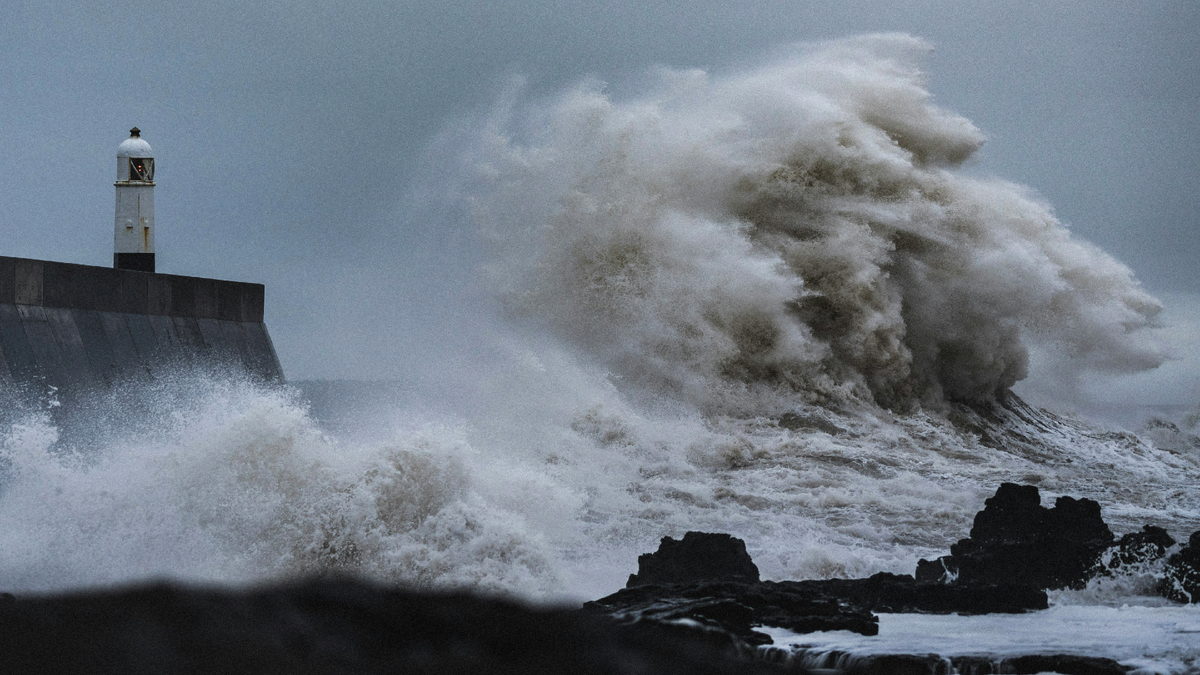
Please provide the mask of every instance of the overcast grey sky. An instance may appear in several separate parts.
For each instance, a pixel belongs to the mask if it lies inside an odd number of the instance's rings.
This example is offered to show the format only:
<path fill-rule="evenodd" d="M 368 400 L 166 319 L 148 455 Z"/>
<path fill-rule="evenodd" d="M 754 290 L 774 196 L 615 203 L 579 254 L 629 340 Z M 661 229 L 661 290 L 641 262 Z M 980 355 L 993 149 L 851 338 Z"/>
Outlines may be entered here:
<path fill-rule="evenodd" d="M 469 225 L 411 204 L 411 186 L 423 176 L 430 140 L 450 123 L 487 107 L 512 74 L 526 75 L 535 94 L 552 92 L 593 74 L 620 96 L 655 64 L 720 71 L 754 59 L 781 45 L 877 31 L 904 31 L 930 40 L 937 50 L 927 67 L 936 103 L 970 118 L 990 138 L 972 171 L 1026 183 L 1042 195 L 1073 230 L 1130 265 L 1148 289 L 1167 300 L 1182 358 L 1156 396 L 1174 387 L 1198 395 L 1187 320 L 1200 305 L 1200 113 L 1200 4 L 1191 0 L 1134 2 L 805 2 L 500 0 L 487 3 L 305 0 L 113 3 L 9 0 L 0 27 L 0 160 L 8 179 L 0 190 L 2 254 L 108 266 L 111 261 L 115 148 L 136 124 L 157 152 L 157 244 L 159 271 L 266 283 L 268 291 L 267 320 L 288 377 L 394 377 L 447 350 L 471 348 L 473 252 Z"/>

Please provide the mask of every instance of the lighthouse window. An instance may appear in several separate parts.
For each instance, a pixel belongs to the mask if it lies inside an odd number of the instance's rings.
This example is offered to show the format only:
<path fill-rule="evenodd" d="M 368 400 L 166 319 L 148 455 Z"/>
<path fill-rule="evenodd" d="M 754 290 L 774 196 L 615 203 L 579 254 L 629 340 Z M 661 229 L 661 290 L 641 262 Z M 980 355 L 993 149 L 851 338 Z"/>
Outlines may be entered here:
<path fill-rule="evenodd" d="M 129 176 L 129 180 L 134 181 L 152 181 L 154 172 L 153 158 L 129 158 L 129 163 L 130 169 Z"/>

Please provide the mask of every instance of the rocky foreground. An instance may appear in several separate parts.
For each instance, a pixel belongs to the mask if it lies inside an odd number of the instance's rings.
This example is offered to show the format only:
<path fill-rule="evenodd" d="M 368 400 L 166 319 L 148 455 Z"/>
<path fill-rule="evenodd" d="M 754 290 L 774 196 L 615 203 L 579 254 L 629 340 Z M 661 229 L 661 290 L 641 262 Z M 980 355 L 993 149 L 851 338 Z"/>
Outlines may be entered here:
<path fill-rule="evenodd" d="M 792 651 L 769 647 L 772 638 L 754 628 L 769 626 L 800 632 L 848 630 L 871 636 L 879 631 L 876 612 L 986 613 L 1031 611 L 1047 607 L 1046 589 L 1080 587 L 1097 575 L 1122 573 L 1122 568 L 1160 564 L 1164 571 L 1158 592 L 1179 602 L 1200 601 L 1200 531 L 1178 550 L 1167 532 L 1153 526 L 1117 539 L 1103 522 L 1096 502 L 1062 497 L 1049 509 L 1042 507 L 1036 488 L 1005 483 L 977 516 L 969 537 L 952 546 L 949 556 L 919 563 L 915 576 L 884 574 L 853 580 L 762 581 L 742 541 L 725 534 L 688 533 L 680 540 L 664 538 L 657 552 L 642 556 L 625 589 L 577 609 L 531 607 L 506 600 L 461 594 L 418 593 L 350 579 L 316 580 L 301 584 L 240 591 L 187 588 L 164 584 L 121 590 L 26 598 L 0 597 L 0 672 L 125 673 L 713 673 L 969 674 L 1058 672 L 1069 675 L 1124 674 L 1128 669 L 1109 659 L 1072 655 L 1036 654 L 999 660 L 972 656 L 917 654 L 859 655 Z"/>

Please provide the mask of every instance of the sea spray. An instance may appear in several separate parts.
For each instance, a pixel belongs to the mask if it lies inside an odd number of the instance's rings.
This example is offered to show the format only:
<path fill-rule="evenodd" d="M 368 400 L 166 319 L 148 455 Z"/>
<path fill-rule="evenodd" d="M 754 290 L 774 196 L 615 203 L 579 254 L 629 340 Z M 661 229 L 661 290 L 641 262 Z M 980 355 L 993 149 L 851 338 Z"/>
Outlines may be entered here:
<path fill-rule="evenodd" d="M 935 411 L 898 416 L 883 412 L 834 413 L 817 409 L 785 418 L 714 416 L 672 408 L 646 408 L 624 401 L 611 386 L 553 385 L 581 374 L 550 355 L 536 365 L 518 352 L 497 377 L 513 385 L 500 394 L 487 387 L 479 392 L 490 404 L 441 411 L 438 421 L 404 401 L 374 410 L 370 433 L 333 435 L 313 420 L 299 388 L 264 388 L 251 382 L 186 376 L 137 389 L 145 403 L 135 419 L 123 414 L 129 394 L 110 397 L 106 428 L 60 432 L 45 415 L 5 426 L 0 461 L 0 585 L 17 592 L 130 582 L 152 576 L 230 583 L 346 572 L 418 587 L 465 587 L 536 597 L 596 598 L 620 587 L 640 554 L 652 549 L 659 538 L 692 530 L 725 531 L 743 538 L 766 579 L 860 577 L 879 571 L 911 573 L 917 559 L 939 554 L 969 529 L 972 516 L 1001 481 L 1036 482 L 1047 497 L 1064 494 L 1097 498 L 1116 533 L 1134 531 L 1147 521 L 1183 534 L 1200 520 L 1196 456 L 1157 449 L 1131 434 L 1113 433 L 1030 409 L 1000 409 L 992 421 L 957 407 L 958 423 Z M 430 390 L 417 398 L 437 400 Z"/>
<path fill-rule="evenodd" d="M 135 420 L 108 410 L 121 426 L 103 430 L 83 445 L 63 447 L 45 415 L 11 424 L 3 440 L 4 483 L 0 491 L 0 583 L 8 590 L 35 590 L 109 583 L 160 575 L 211 581 L 233 582 L 332 573 L 356 573 L 415 586 L 464 586 L 537 595 L 556 586 L 553 559 L 536 534 L 523 529 L 521 516 L 490 504 L 473 485 L 478 464 L 459 431 L 435 425 L 419 425 L 387 442 L 347 448 L 320 431 L 292 390 L 263 387 L 248 381 L 180 376 L 136 389 L 145 409 Z M 128 391 L 107 400 L 127 404 Z M 503 482 L 501 471 L 489 478 Z"/>
<path fill-rule="evenodd" d="M 657 83 L 635 97 L 616 101 L 594 80 L 538 102 L 509 95 L 465 152 L 482 185 L 472 196 L 473 213 L 495 250 L 487 275 L 514 314 L 528 316 L 601 359 L 628 384 L 696 402 L 711 411 L 761 413 L 774 391 L 776 409 L 801 401 L 826 405 L 865 402 L 905 411 L 947 399 L 985 402 L 1026 376 L 1029 342 L 1071 360 L 1077 368 L 1127 373 L 1155 367 L 1165 358 L 1144 329 L 1153 326 L 1161 305 L 1141 289 L 1128 268 L 1090 244 L 1078 240 L 1026 189 L 1003 181 L 970 178 L 954 170 L 972 157 L 985 138 L 968 120 L 934 106 L 919 67 L 930 46 L 910 36 L 886 33 L 815 45 L 744 70 L 724 73 L 660 70 Z"/>

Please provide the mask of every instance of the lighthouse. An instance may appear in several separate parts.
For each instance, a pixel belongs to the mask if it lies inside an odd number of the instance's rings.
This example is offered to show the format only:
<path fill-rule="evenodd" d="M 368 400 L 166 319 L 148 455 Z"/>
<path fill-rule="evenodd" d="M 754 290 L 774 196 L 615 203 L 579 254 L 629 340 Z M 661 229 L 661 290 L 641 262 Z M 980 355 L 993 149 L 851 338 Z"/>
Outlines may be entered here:
<path fill-rule="evenodd" d="M 140 130 L 134 126 L 129 137 L 118 146 L 117 163 L 114 250 L 114 268 L 145 272 L 155 272 L 154 235 L 154 161 L 151 146 L 140 135 Z"/>
<path fill-rule="evenodd" d="M 48 406 L 59 428 L 69 428 L 61 419 L 85 419 L 91 409 L 73 404 L 93 400 L 84 392 L 112 390 L 202 365 L 204 372 L 239 372 L 265 382 L 284 382 L 284 376 L 264 321 L 265 289 L 261 284 L 157 273 L 154 250 L 154 161 L 151 147 L 136 128 L 118 147 L 113 268 L 0 255 L 0 400 L 5 407 L 15 401 L 10 395 L 27 400 L 30 406 Z"/>

